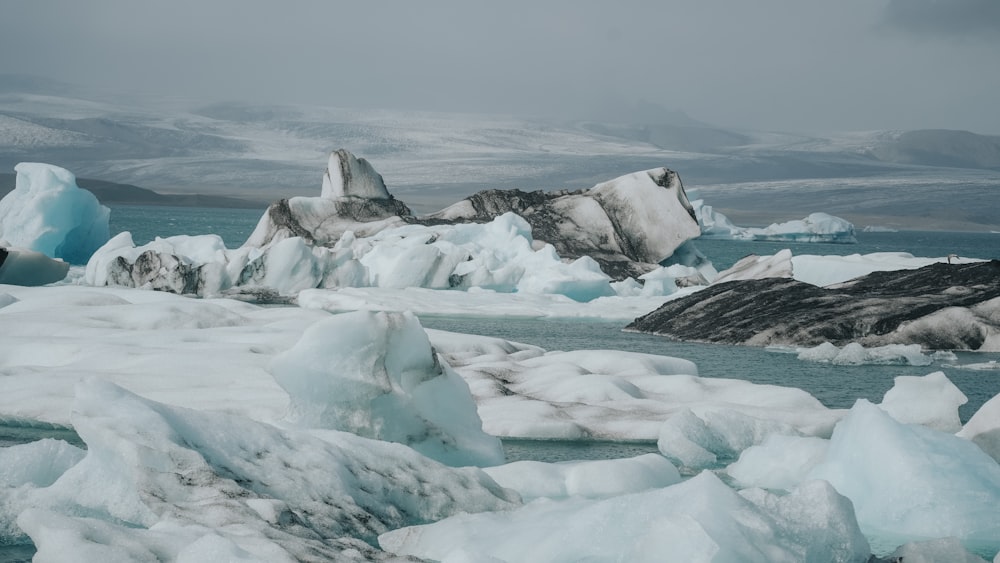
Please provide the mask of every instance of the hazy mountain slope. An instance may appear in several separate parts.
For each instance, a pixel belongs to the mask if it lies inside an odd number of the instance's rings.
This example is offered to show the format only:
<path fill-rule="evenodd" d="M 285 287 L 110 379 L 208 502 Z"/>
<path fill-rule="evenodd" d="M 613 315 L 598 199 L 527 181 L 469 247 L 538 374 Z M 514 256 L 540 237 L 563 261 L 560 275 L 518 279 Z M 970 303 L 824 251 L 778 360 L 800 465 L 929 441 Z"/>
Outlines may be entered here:
<path fill-rule="evenodd" d="M 141 186 L 165 193 L 199 193 L 268 201 L 295 195 L 317 195 L 329 151 L 344 147 L 372 162 L 394 194 L 418 212 L 430 212 L 485 188 L 578 189 L 633 171 L 666 166 L 679 172 L 689 190 L 699 189 L 716 206 L 755 223 L 798 218 L 811 211 L 827 211 L 861 223 L 914 224 L 952 228 L 1000 229 L 990 210 L 1000 207 L 1000 138 L 958 131 L 864 132 L 819 136 L 727 130 L 671 113 L 660 123 L 565 122 L 504 116 L 385 111 L 358 111 L 340 108 L 219 103 L 208 105 L 187 101 L 88 97 L 66 86 L 0 80 L 0 171 L 9 172 L 18 161 L 42 161 L 66 167 L 81 177 Z"/>
<path fill-rule="evenodd" d="M 915 130 L 888 135 L 884 141 L 872 148 L 870 152 L 872 156 L 882 161 L 930 166 L 965 168 L 978 168 L 1000 170 L 1000 136 L 991 136 L 979 135 L 965 131 L 943 130 Z"/>

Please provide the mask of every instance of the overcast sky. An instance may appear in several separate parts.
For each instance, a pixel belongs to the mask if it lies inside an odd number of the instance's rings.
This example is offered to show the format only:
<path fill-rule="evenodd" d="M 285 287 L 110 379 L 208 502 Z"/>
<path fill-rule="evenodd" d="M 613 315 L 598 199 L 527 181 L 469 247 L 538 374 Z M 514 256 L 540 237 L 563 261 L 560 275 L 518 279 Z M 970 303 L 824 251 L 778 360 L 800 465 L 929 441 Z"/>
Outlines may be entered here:
<path fill-rule="evenodd" d="M 0 73 L 26 73 L 114 91 L 148 92 L 205 99 L 303 103 L 337 106 L 509 113 L 595 119 L 627 114 L 641 102 L 649 102 L 722 127 L 805 132 L 882 129 L 950 128 L 1000 135 L 1000 0 L 765 0 L 471 1 L 179 0 L 0 0 Z"/>

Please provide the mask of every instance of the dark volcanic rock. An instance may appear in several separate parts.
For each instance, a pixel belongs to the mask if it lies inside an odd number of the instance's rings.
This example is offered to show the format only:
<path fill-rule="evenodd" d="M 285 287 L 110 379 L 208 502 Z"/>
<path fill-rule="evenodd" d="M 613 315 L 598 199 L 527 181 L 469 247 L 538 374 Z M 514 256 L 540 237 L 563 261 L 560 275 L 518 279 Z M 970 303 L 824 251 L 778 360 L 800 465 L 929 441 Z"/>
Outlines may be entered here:
<path fill-rule="evenodd" d="M 1000 260 L 959 265 L 935 264 L 915 270 L 878 272 L 835 286 L 821 288 L 791 279 L 776 278 L 727 282 L 711 286 L 700 292 L 666 303 L 658 309 L 633 321 L 625 330 L 657 334 L 677 339 L 731 344 L 813 346 L 826 342 L 841 345 L 852 342 L 873 346 L 895 343 L 917 343 L 928 349 L 982 349 L 991 334 L 1000 334 Z"/>

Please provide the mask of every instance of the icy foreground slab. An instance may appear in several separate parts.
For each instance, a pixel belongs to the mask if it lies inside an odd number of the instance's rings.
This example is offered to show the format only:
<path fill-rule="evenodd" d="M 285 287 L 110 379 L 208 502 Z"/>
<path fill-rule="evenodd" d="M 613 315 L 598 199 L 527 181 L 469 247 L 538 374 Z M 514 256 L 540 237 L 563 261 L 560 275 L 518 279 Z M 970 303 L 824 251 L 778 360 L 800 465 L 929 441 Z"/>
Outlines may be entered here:
<path fill-rule="evenodd" d="M 17 174 L 14 189 L 0 201 L 0 240 L 5 240 L 12 246 L 36 252 L 74 264 L 85 264 L 92 254 L 109 239 L 109 209 L 101 205 L 92 193 L 77 186 L 75 175 L 60 167 L 39 163 L 20 163 L 14 167 Z"/>
<path fill-rule="evenodd" d="M 75 551 L 122 560 L 206 558 L 221 545 L 245 559 L 282 560 L 326 558 L 330 560 L 369 560 L 381 558 L 373 545 L 377 535 L 399 527 L 434 521 L 458 513 L 508 509 L 519 504 L 517 495 L 496 485 L 487 475 L 474 468 L 453 469 L 434 462 L 404 446 L 366 439 L 343 432 L 283 429 L 237 416 L 172 407 L 144 399 L 112 384 L 88 378 L 78 386 L 73 424 L 88 447 L 85 457 L 48 486 L 4 490 L 4 521 L 18 516 L 18 524 L 37 544 L 40 559 L 55 558 Z"/>
<path fill-rule="evenodd" d="M 993 553 L 1000 549 L 1000 521 L 997 517 L 1000 500 L 1000 465 L 969 440 L 921 426 L 897 422 L 883 410 L 865 400 L 859 400 L 835 429 L 824 461 L 810 472 L 809 477 L 828 481 L 842 494 L 852 500 L 861 528 L 870 536 L 886 538 L 888 543 L 898 545 L 906 541 L 956 536 L 971 550 Z"/>
<path fill-rule="evenodd" d="M 291 397 L 288 420 L 302 427 L 339 430 L 374 439 L 406 444 L 421 453 L 448 465 L 497 465 L 504 462 L 504 453 L 500 440 L 485 433 L 467 384 L 435 352 L 417 318 L 411 313 L 354 312 L 337 315 L 310 326 L 291 349 L 276 356 L 269 366 L 270 372 Z"/>
<path fill-rule="evenodd" d="M 809 482 L 782 498 L 759 490 L 739 494 L 728 487 L 708 471 L 683 483 L 650 491 L 601 500 L 575 499 L 560 501 L 538 500 L 511 512 L 455 516 L 430 525 L 401 529 L 381 535 L 378 542 L 386 551 L 445 561 L 568 562 L 572 561 L 743 562 L 799 562 L 803 561 L 866 562 L 871 552 L 854 519 L 850 503 L 824 482 Z"/>

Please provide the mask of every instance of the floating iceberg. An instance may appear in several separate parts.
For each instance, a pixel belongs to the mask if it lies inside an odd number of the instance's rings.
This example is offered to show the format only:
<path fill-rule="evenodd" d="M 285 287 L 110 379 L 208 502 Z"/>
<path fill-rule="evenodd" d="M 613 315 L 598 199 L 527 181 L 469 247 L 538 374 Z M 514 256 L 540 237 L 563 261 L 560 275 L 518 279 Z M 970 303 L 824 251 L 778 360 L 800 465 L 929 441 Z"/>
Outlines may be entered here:
<path fill-rule="evenodd" d="M 870 348 L 866 348 L 857 343 L 849 343 L 840 348 L 829 342 L 810 348 L 800 348 L 796 349 L 797 356 L 800 360 L 838 365 L 896 365 L 927 366 L 933 363 L 932 358 L 922 353 L 922 347 L 918 344 L 893 344 Z"/>
<path fill-rule="evenodd" d="M 74 264 L 85 264 L 94 252 L 109 239 L 109 209 L 101 205 L 92 193 L 77 186 L 75 176 L 63 168 L 41 163 L 20 163 L 14 167 L 17 174 L 14 189 L 0 201 L 0 240 L 5 240 L 12 246 L 36 252 Z"/>
<path fill-rule="evenodd" d="M 701 229 L 701 236 L 707 238 L 782 242 L 833 243 L 857 243 L 854 225 L 844 219 L 821 212 L 813 213 L 805 218 L 781 223 L 775 223 L 763 228 L 741 227 L 734 224 L 724 215 L 702 200 L 694 200 L 692 204 Z"/>
<path fill-rule="evenodd" d="M 416 217 L 387 191 L 383 179 L 368 162 L 340 149 L 331 154 L 320 197 L 297 197 L 273 203 L 241 249 L 228 250 L 206 237 L 168 237 L 138 248 L 123 234 L 103 246 L 87 266 L 87 284 L 150 288 L 206 296 L 225 292 L 250 294 L 262 287 L 288 296 L 310 288 L 359 287 L 458 289 L 478 288 L 509 292 L 564 295 L 581 302 L 612 295 L 663 295 L 693 284 L 703 284 L 716 273 L 706 258 L 686 243 L 699 233 L 678 174 L 664 168 L 632 173 L 578 192 L 535 193 L 486 191 L 427 217 Z"/>

